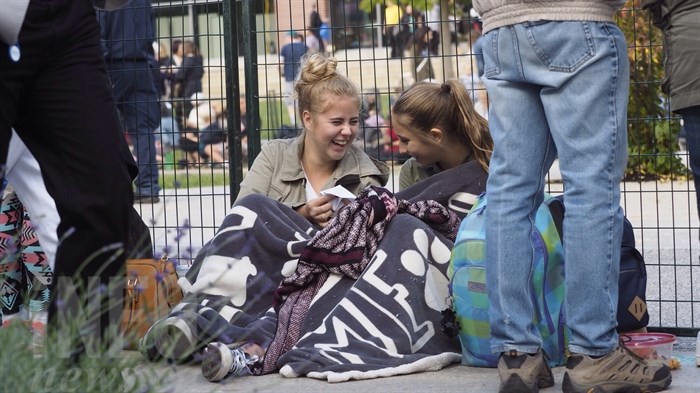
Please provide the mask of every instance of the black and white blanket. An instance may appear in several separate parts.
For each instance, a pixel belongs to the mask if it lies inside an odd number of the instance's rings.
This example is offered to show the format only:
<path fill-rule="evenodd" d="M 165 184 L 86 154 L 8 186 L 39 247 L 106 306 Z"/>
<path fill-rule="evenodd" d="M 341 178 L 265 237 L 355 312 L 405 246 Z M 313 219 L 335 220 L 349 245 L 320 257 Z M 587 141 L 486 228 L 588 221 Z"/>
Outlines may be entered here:
<path fill-rule="evenodd" d="M 388 376 L 440 369 L 461 359 L 459 341 L 441 332 L 442 311 L 449 306 L 447 270 L 453 244 L 445 230 L 439 230 L 422 216 L 398 213 L 384 223 L 381 236 L 356 277 L 332 269 L 314 291 L 292 344 L 275 353 L 273 368 L 288 377 L 306 376 L 335 382 Z M 313 238 L 324 235 L 290 208 L 265 196 L 251 194 L 232 207 L 213 239 L 202 248 L 189 272 L 179 282 L 186 294 L 184 300 L 168 316 L 184 319 L 197 330 L 196 334 L 202 345 L 215 341 L 231 344 L 253 341 L 267 348 L 272 343 L 278 328 L 277 310 L 284 309 L 284 302 L 277 308 L 273 307 L 276 293 L 290 295 L 289 286 L 280 286 L 284 279 L 287 284 L 299 274 L 300 258 Z M 451 170 L 445 171 L 393 196 L 404 203 L 434 200 L 462 218 L 478 195 L 485 190 L 486 173 L 473 161 Z"/>

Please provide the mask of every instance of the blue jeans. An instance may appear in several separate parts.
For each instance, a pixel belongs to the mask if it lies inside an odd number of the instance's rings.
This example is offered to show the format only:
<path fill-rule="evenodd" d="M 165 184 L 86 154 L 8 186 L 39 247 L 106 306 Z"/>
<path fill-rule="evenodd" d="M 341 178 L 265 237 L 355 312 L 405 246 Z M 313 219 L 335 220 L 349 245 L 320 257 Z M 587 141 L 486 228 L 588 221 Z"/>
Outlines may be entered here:
<path fill-rule="evenodd" d="M 699 214 L 700 216 L 700 105 L 681 109 L 677 111 L 683 118 L 687 147 L 689 154 L 690 167 L 692 171 L 693 175 L 696 193 L 696 201 Z"/>
<path fill-rule="evenodd" d="M 530 238 L 537 208 L 543 200 L 546 175 L 558 153 L 565 192 L 564 246 L 566 279 L 565 311 L 572 333 L 569 349 L 573 352 L 597 356 L 606 354 L 617 346 L 616 319 L 619 265 L 623 216 L 620 204 L 620 186 L 627 160 L 626 115 L 629 85 L 629 69 L 625 39 L 618 27 L 611 23 L 587 22 L 551 22 L 544 21 L 512 25 L 489 31 L 484 37 L 483 49 L 485 65 L 484 82 L 490 97 L 489 122 L 495 146 L 491 162 L 487 190 L 489 201 L 486 218 L 487 278 L 490 305 L 491 347 L 494 353 L 512 350 L 534 353 L 541 347 L 541 338 L 532 323 L 533 309 L 531 286 L 533 248 Z"/>
<path fill-rule="evenodd" d="M 178 147 L 179 142 L 180 132 L 179 127 L 174 117 L 170 116 L 162 116 L 160 124 L 161 144 L 163 148 L 168 147 Z"/>

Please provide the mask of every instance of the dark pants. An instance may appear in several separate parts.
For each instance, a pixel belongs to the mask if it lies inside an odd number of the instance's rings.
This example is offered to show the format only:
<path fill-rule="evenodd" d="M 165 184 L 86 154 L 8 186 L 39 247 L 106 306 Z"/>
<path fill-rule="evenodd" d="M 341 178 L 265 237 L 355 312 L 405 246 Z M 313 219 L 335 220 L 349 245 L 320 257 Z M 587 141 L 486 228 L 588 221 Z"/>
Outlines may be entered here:
<path fill-rule="evenodd" d="M 696 201 L 699 213 L 700 215 L 700 106 L 693 106 L 676 111 L 682 116 L 684 126 L 687 147 L 689 154 L 689 159 L 690 167 L 692 171 L 694 180 L 696 196 Z"/>
<path fill-rule="evenodd" d="M 398 26 L 387 26 L 386 31 L 386 38 L 387 46 L 391 48 L 391 58 L 396 58 L 403 57 L 403 46 L 400 42 L 400 38 L 398 32 Z"/>
<path fill-rule="evenodd" d="M 160 189 L 158 185 L 158 168 L 156 158 L 155 131 L 160 125 L 160 107 L 159 98 L 153 78 L 152 70 L 147 60 L 137 61 L 126 61 L 122 59 L 107 60 L 108 73 L 113 87 L 113 91 L 117 105 L 123 117 L 127 132 L 131 137 L 135 148 L 138 167 L 138 176 L 136 180 L 136 194 L 146 196 L 157 196 Z"/>
<path fill-rule="evenodd" d="M 31 0 L 19 39 L 21 58 L 16 64 L 8 56 L 8 45 L 0 42 L 0 162 L 5 162 L 13 126 L 40 164 L 47 190 L 55 200 L 61 220 L 57 230 L 60 241 L 55 262 L 55 286 L 49 311 L 49 325 L 56 328 L 58 315 L 98 340 L 109 326 L 108 309 L 112 310 L 112 327 L 119 319 L 121 304 L 116 298 L 96 309 L 96 319 L 89 321 L 81 320 L 85 313 L 83 306 L 86 298 L 114 286 L 116 294 L 122 291 L 118 284 L 107 287 L 109 277 L 123 277 L 124 254 L 123 247 L 127 236 L 128 214 L 134 203 L 127 163 L 123 154 L 124 140 L 100 48 L 99 30 L 94 9 L 89 0 Z M 86 285 L 91 285 L 96 292 L 87 293 Z M 67 293 L 73 295 L 70 300 L 61 296 Z"/>

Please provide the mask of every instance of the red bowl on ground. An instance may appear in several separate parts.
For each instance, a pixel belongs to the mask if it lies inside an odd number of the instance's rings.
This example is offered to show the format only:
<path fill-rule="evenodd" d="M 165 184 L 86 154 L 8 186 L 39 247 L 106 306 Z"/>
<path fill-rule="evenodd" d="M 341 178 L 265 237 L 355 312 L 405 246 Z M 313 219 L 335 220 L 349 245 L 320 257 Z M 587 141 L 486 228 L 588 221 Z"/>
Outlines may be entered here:
<path fill-rule="evenodd" d="M 671 359 L 673 350 L 673 345 L 676 341 L 676 336 L 671 334 L 663 333 L 624 333 L 619 335 L 623 344 L 639 356 L 645 359 L 658 359 L 667 360 Z"/>

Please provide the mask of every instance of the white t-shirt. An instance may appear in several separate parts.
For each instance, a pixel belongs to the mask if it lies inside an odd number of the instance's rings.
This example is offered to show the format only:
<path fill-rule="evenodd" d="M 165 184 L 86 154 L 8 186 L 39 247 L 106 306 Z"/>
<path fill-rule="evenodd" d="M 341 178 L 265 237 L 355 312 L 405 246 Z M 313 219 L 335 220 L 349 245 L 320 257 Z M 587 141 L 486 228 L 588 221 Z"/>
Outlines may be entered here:
<path fill-rule="evenodd" d="M 305 43 L 307 47 L 307 51 L 311 53 L 320 51 L 320 45 L 317 37 L 312 34 L 307 34 L 305 41 Z"/>
<path fill-rule="evenodd" d="M 316 198 L 318 198 L 318 194 L 316 193 L 307 177 L 306 179 L 306 187 L 305 185 L 306 193 L 306 200 L 307 202 Z"/>

